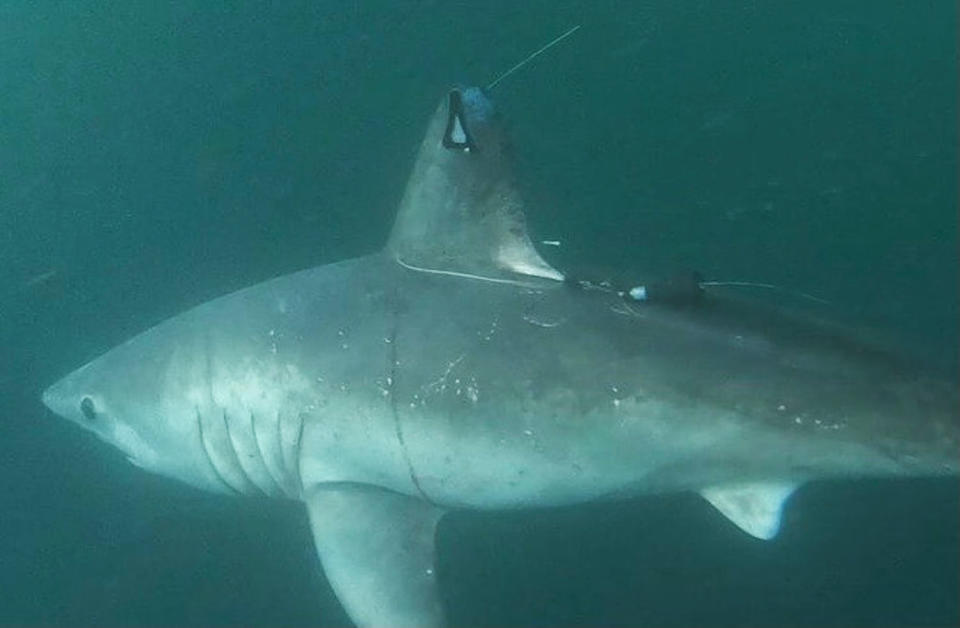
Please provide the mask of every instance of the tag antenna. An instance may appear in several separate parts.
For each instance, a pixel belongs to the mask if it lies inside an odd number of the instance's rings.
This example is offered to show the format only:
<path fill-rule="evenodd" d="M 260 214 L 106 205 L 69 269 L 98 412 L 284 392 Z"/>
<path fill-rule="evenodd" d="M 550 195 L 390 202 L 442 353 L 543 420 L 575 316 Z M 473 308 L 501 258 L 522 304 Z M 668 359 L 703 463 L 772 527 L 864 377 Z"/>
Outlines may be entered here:
<path fill-rule="evenodd" d="M 698 284 L 702 287 L 708 287 L 712 286 L 725 287 L 742 287 L 768 289 L 774 290 L 822 304 L 829 305 L 833 305 L 830 301 L 805 292 L 784 288 L 777 285 L 765 283 L 744 281 L 703 281 Z"/>
<path fill-rule="evenodd" d="M 581 27 L 577 25 L 567 31 L 554 39 L 512 67 L 486 86 L 485 90 L 492 90 L 498 83 L 526 65 L 536 57 L 574 33 Z"/>

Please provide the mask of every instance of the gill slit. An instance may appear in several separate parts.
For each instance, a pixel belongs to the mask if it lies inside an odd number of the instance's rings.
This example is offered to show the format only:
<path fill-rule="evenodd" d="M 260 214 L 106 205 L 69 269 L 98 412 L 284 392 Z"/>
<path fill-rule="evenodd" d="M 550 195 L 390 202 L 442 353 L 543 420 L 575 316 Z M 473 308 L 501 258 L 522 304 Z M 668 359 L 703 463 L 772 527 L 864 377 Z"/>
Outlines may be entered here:
<path fill-rule="evenodd" d="M 277 446 L 280 454 L 280 459 L 282 471 L 290 477 L 285 478 L 285 486 L 290 487 L 289 479 L 297 472 L 296 465 L 296 461 L 292 459 L 285 446 L 283 435 L 283 416 L 279 410 L 277 410 L 275 423 L 276 429 Z"/>
<path fill-rule="evenodd" d="M 226 480 L 215 463 L 208 446 L 203 428 L 203 422 L 201 413 L 199 407 L 195 406 L 195 411 L 197 420 L 198 432 L 202 448 L 209 464 L 214 473 L 224 486 L 226 486 L 236 494 L 242 494 L 239 490 Z"/>
<path fill-rule="evenodd" d="M 394 420 L 395 434 L 412 483 L 419 494 L 427 503 L 434 504 L 423 488 L 418 477 L 406 444 L 399 412 L 397 405 L 397 398 L 396 389 L 398 380 L 397 357 L 397 322 L 396 313 L 398 309 L 394 308 L 394 323 L 390 331 L 389 353 L 390 365 L 389 393 L 391 412 Z"/>
<path fill-rule="evenodd" d="M 274 475 L 271 466 L 268 464 L 262 448 L 260 444 L 255 422 L 255 415 L 251 410 L 250 415 L 250 428 L 253 438 L 256 450 L 267 476 L 273 485 L 274 492 L 269 493 L 271 494 L 281 495 L 285 493 L 278 479 Z"/>
<path fill-rule="evenodd" d="M 295 445 L 296 454 L 295 457 L 294 468 L 296 476 L 296 481 L 301 497 L 304 493 L 304 490 L 302 478 L 302 443 L 304 428 L 304 418 L 302 413 L 298 413 L 297 417 L 299 421 L 299 426 L 297 438 Z"/>
<path fill-rule="evenodd" d="M 267 495 L 263 488 L 258 485 L 251 477 L 244 465 L 239 454 L 238 455 L 235 439 L 231 431 L 226 409 L 223 407 L 221 413 L 230 446 L 228 448 L 232 455 L 243 478 L 248 486 L 253 486 L 261 495 Z"/>
<path fill-rule="evenodd" d="M 303 414 L 294 415 L 299 422 L 297 438 L 291 447 L 287 447 L 284 435 L 284 423 L 290 420 L 283 417 L 292 415 L 284 415 L 277 409 L 276 417 L 277 437 L 282 469 L 288 475 L 284 479 L 284 485 L 291 490 L 285 493 L 292 498 L 303 496 L 303 487 L 301 466 L 302 462 L 302 440 L 304 428 Z"/>
<path fill-rule="evenodd" d="M 243 494 L 243 491 L 239 489 L 231 483 L 227 481 L 225 476 L 218 467 L 212 450 L 212 445 L 208 445 L 205 433 L 203 429 L 203 416 L 198 406 L 195 406 L 197 417 L 200 436 L 204 451 L 211 466 L 218 477 L 237 494 Z M 205 368 L 207 377 L 208 397 L 208 405 L 214 409 L 216 406 L 213 391 L 213 370 L 211 356 L 211 340 L 209 330 L 206 330 L 203 334 Z"/>

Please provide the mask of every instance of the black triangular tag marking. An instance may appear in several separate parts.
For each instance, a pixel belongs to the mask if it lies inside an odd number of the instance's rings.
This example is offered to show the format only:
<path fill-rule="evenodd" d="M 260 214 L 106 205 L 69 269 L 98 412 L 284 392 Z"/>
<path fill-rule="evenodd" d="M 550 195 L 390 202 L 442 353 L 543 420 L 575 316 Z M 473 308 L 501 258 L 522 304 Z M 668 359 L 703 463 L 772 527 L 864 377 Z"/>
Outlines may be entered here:
<path fill-rule="evenodd" d="M 458 90 L 450 91 L 448 106 L 448 119 L 442 141 L 444 147 L 450 149 L 457 149 L 467 151 L 476 150 L 464 115 L 462 97 Z"/>

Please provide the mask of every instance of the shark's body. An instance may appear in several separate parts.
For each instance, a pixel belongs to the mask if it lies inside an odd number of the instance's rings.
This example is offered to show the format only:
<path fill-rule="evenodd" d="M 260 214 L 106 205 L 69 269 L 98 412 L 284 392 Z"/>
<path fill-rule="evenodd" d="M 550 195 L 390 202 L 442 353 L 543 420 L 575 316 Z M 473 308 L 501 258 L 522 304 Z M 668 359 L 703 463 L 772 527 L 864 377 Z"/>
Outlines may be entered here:
<path fill-rule="evenodd" d="M 281 277 L 201 305 L 146 332 L 73 373 L 44 393 L 51 409 L 90 428 L 143 467 L 212 491 L 279 496 L 305 501 L 324 569 L 352 618 L 361 625 L 437 625 L 443 622 L 433 572 L 433 530 L 447 508 L 483 509 L 567 504 L 611 496 L 696 490 L 747 532 L 764 539 L 776 535 L 782 504 L 797 486 L 813 478 L 956 474 L 959 413 L 955 385 L 922 374 L 905 362 L 820 324 L 717 297 L 686 308 L 630 303 L 614 292 L 573 287 L 535 252 L 524 229 L 521 201 L 512 185 L 494 112 L 480 89 L 456 89 L 441 105 L 429 128 L 387 248 L 380 253 Z"/>

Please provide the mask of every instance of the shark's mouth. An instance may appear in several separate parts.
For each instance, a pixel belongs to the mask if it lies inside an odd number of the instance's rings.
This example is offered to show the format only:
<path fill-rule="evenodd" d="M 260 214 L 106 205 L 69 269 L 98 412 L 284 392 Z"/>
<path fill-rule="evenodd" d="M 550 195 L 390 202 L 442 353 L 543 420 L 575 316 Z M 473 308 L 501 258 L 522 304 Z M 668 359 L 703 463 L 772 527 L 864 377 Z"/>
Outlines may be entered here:
<path fill-rule="evenodd" d="M 475 145 L 467 124 L 462 95 L 459 90 L 455 89 L 449 93 L 448 108 L 448 118 L 445 131 L 442 140 L 442 145 L 446 148 L 466 151 L 475 150 Z"/>

